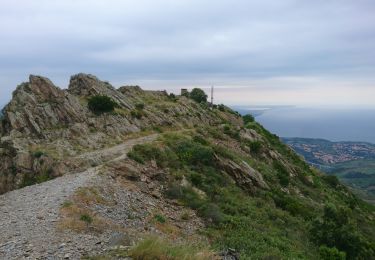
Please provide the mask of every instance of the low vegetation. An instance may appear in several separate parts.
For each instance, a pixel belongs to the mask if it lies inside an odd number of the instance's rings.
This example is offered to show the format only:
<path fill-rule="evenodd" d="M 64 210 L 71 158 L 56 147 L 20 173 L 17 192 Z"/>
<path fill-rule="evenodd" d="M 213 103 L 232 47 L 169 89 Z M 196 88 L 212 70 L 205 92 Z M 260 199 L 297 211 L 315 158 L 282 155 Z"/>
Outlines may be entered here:
<path fill-rule="evenodd" d="M 205 233 L 213 243 L 213 249 L 219 251 L 228 248 L 235 248 L 244 259 L 346 259 L 369 259 L 375 255 L 374 236 L 374 226 L 363 215 L 368 209 L 362 206 L 346 188 L 331 178 L 313 172 L 302 159 L 281 143 L 279 139 L 254 122 L 248 122 L 247 127 L 255 129 L 264 136 L 265 140 L 247 143 L 251 152 L 226 148 L 216 144 L 218 140 L 239 144 L 246 143 L 239 135 L 232 133 L 236 130 L 230 125 L 221 132 L 212 128 L 207 128 L 182 134 L 164 134 L 156 143 L 135 146 L 128 156 L 144 165 L 155 159 L 158 166 L 170 172 L 166 185 L 165 196 L 196 211 L 206 222 L 207 227 Z M 247 191 L 239 188 L 230 176 L 225 173 L 216 161 L 216 155 L 233 161 L 244 160 L 262 173 L 271 189 L 267 191 L 259 190 L 250 197 Z M 344 220 L 338 217 L 344 212 L 339 210 L 331 217 L 327 216 L 327 207 L 320 207 L 326 203 L 333 203 L 344 210 L 348 218 Z M 271 146 L 285 161 L 264 158 L 260 151 L 270 149 Z M 360 218 L 363 223 L 362 227 L 354 225 Z M 290 174 L 292 168 L 294 173 Z"/>
<path fill-rule="evenodd" d="M 95 113 L 100 113 L 111 112 L 119 105 L 114 101 L 110 98 L 110 97 L 102 95 L 95 95 L 97 96 L 90 97 L 88 101 L 88 107 L 91 111 Z"/>
<path fill-rule="evenodd" d="M 127 255 L 133 259 L 138 260 L 163 260 L 167 259 L 172 260 L 212 260 L 217 259 L 212 252 L 208 249 L 201 246 L 194 245 L 192 244 L 180 243 L 157 237 L 148 237 L 139 242 L 136 246 L 130 249 Z"/>

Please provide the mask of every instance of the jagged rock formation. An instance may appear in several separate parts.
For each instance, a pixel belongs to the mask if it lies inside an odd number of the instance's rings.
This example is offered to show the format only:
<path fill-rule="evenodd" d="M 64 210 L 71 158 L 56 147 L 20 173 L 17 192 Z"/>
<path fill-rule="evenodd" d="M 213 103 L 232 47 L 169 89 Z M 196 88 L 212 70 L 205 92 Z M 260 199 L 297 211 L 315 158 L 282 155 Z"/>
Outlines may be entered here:
<path fill-rule="evenodd" d="M 28 83 L 24 83 L 19 86 L 13 94 L 13 98 L 9 104 L 4 108 L 4 114 L 3 133 L 13 136 L 26 135 L 34 135 L 40 137 L 45 137 L 44 129 L 49 129 L 61 125 L 66 126 L 78 122 L 82 122 L 82 116 L 86 110 L 80 106 L 78 98 L 58 88 L 49 80 L 45 78 L 31 75 Z"/>
<path fill-rule="evenodd" d="M 99 79 L 94 76 L 80 73 L 71 77 L 68 91 L 72 94 L 77 96 L 84 97 L 88 97 L 96 95 L 105 95 L 110 97 L 120 105 L 120 107 L 125 108 L 131 109 L 133 106 L 128 102 L 126 97 L 107 82 L 100 81 Z"/>
<path fill-rule="evenodd" d="M 71 77 L 68 89 L 64 90 L 57 87 L 47 78 L 31 75 L 28 82 L 20 84 L 13 94 L 13 99 L 4 107 L 0 131 L 1 135 L 0 146 L 0 152 L 3 162 L 0 166 L 0 194 L 24 185 L 27 180 L 43 175 L 54 177 L 61 175 L 77 163 L 68 159 L 86 150 L 92 150 L 118 143 L 129 134 L 139 132 L 143 130 L 166 126 L 179 128 L 192 127 L 203 122 L 205 124 L 218 123 L 218 119 L 214 115 L 206 113 L 204 108 L 192 101 L 183 97 L 177 103 L 170 99 L 165 91 L 144 91 L 138 87 L 122 87 L 117 90 L 108 83 L 100 80 L 94 76 L 80 73 Z M 119 106 L 114 112 L 103 115 L 96 115 L 87 108 L 87 101 L 89 97 L 95 95 L 106 95 L 115 101 Z M 145 107 L 142 111 L 138 111 L 133 107 L 140 103 L 144 103 Z M 133 112 L 138 112 L 135 116 Z"/>
<path fill-rule="evenodd" d="M 239 164 L 231 160 L 226 159 L 216 156 L 216 160 L 222 170 L 226 173 L 233 177 L 237 184 L 237 185 L 250 192 L 250 193 L 255 192 L 256 188 L 269 189 L 269 187 L 259 172 L 251 167 L 245 162 L 243 161 Z"/>

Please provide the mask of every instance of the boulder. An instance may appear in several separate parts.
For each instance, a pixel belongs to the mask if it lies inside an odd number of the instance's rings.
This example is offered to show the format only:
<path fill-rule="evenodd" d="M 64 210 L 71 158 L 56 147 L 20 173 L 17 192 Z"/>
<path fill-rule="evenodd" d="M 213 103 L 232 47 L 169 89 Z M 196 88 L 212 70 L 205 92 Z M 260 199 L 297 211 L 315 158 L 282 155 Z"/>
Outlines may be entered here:
<path fill-rule="evenodd" d="M 263 180 L 263 176 L 256 170 L 251 167 L 243 160 L 240 164 L 228 159 L 225 159 L 218 156 L 215 156 L 216 161 L 226 174 L 227 173 L 235 181 L 237 185 L 246 190 L 252 193 L 258 188 L 265 189 L 269 189 L 269 187 L 265 181 Z"/>

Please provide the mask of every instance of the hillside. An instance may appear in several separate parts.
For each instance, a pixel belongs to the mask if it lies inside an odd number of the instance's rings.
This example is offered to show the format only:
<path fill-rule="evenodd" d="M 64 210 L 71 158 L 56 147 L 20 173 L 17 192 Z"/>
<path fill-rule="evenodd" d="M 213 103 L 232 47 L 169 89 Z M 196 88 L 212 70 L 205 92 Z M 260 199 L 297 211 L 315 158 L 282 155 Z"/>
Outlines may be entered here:
<path fill-rule="evenodd" d="M 29 258 L 60 259 L 150 259 L 369 259 L 375 258 L 375 212 L 373 207 L 359 199 L 333 176 L 328 176 L 311 167 L 292 150 L 250 117 L 242 116 L 224 105 L 210 107 L 207 102 L 197 102 L 197 98 L 203 99 L 199 92 L 178 96 L 161 91 L 145 91 L 137 86 L 125 86 L 117 89 L 91 75 L 79 74 L 72 77 L 68 89 L 62 90 L 47 79 L 39 76 L 31 76 L 29 81 L 18 86 L 9 104 L 4 108 L 0 131 L 1 135 L 0 151 L 2 161 L 0 171 L 0 211 L 5 213 L 0 220 L 0 258 L 7 259 Z"/>
<path fill-rule="evenodd" d="M 341 181 L 349 186 L 363 198 L 375 205 L 375 145 L 370 143 L 358 142 L 332 142 L 320 139 L 296 138 L 283 138 L 284 142 L 294 149 L 297 153 L 301 155 L 311 164 L 325 172 L 337 176 Z"/>

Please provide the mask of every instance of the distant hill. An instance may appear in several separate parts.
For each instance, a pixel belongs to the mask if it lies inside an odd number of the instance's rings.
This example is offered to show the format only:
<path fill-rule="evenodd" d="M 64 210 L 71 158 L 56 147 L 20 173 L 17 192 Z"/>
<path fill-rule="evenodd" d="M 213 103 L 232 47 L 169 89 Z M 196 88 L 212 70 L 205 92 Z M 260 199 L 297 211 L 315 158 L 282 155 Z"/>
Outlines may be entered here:
<path fill-rule="evenodd" d="M 296 138 L 282 138 L 283 141 L 301 155 L 312 165 L 330 174 L 333 174 L 339 177 L 342 182 L 358 190 L 361 196 L 375 204 L 375 145 L 370 143 L 362 142 L 333 142 L 322 139 Z"/>

